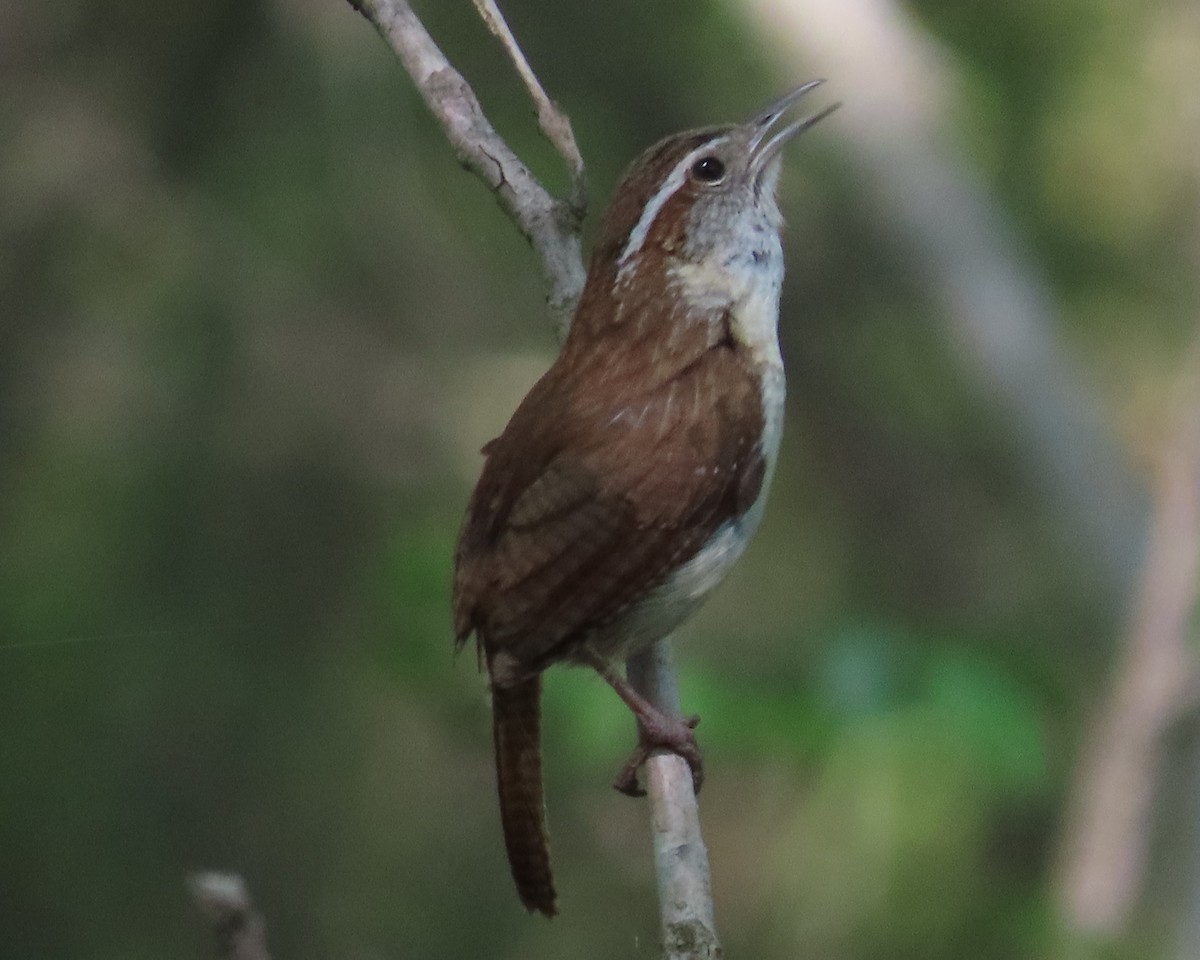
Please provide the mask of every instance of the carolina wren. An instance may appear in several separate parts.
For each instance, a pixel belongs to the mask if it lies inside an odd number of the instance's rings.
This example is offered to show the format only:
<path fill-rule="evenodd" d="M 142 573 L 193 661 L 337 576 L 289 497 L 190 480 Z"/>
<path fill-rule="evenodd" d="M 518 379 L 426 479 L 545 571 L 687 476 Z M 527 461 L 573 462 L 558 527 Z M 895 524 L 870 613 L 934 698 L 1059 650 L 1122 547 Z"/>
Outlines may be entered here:
<path fill-rule="evenodd" d="M 783 273 L 782 218 L 775 199 L 782 145 L 834 109 L 782 126 L 784 113 L 821 81 L 804 84 L 743 124 L 692 130 L 661 140 L 636 159 L 621 179 L 599 229 L 581 299 L 560 355 L 520 404 L 502 434 L 484 447 L 486 462 L 470 502 L 456 553 L 454 624 L 459 647 L 474 633 L 491 680 L 495 750 L 502 824 L 514 880 L 525 907 L 552 917 L 556 910 L 542 792 L 540 733 L 541 672 L 554 663 L 584 664 L 596 668 L 638 715 L 639 746 L 615 786 L 636 796 L 638 767 L 652 748 L 665 747 L 687 758 L 698 790 L 702 770 L 690 720 L 665 716 L 637 694 L 612 665 L 673 631 L 694 612 L 741 555 L 761 516 L 780 440 L 785 384 L 777 336 L 778 304 Z"/>

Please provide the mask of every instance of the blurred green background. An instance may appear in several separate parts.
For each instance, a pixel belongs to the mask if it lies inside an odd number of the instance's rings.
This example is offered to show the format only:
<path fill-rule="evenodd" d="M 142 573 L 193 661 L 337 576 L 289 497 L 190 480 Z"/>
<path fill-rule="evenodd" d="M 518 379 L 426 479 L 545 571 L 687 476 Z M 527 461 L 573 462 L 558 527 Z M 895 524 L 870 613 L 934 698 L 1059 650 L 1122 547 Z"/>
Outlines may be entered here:
<path fill-rule="evenodd" d="M 481 185 L 459 168 L 389 47 L 341 0 L 218 0 L 205 4 L 59 0 L 0 8 L 0 958 L 205 957 L 210 951 L 183 877 L 207 867 L 242 871 L 267 919 L 275 958 L 655 957 L 657 924 L 646 809 L 607 788 L 634 737 L 628 714 L 596 677 L 560 669 L 547 677 L 547 793 L 563 914 L 551 924 L 523 915 L 509 884 L 495 809 L 486 685 L 470 656 L 452 657 L 448 606 L 453 540 L 487 441 L 555 351 L 533 257 Z M 826 94 L 845 108 L 791 151 L 783 186 L 790 263 L 781 324 L 790 390 L 786 440 L 765 523 L 747 558 L 677 643 L 686 708 L 700 713 L 709 774 L 702 801 L 721 934 L 730 958 L 1031 958 L 1093 948 L 1062 935 L 1054 869 L 1079 752 L 1121 645 L 1142 552 L 1155 450 L 1165 435 L 1170 393 L 1197 319 L 1200 26 L 1192 3 L 1064 0 L 946 4 L 923 1 L 878 9 L 899 19 L 938 61 L 938 144 L 995 214 L 995 231 L 1049 293 L 1048 340 L 1069 360 L 1062 381 L 1109 454 L 1061 471 L 1017 423 L 1059 410 L 1015 411 L 996 402 L 931 292 L 922 248 L 877 201 L 881 186 L 849 137 L 857 105 L 832 74 Z M 602 5 L 509 0 L 504 10 L 548 90 L 570 112 L 600 207 L 624 164 L 651 140 L 686 126 L 742 117 L 819 66 L 767 57 L 760 23 L 733 1 L 610 0 Z M 556 190 L 565 180 L 502 53 L 464 0 L 430 0 L 417 8 L 510 142 Z M 1188 835 L 1164 817 L 1136 920 L 1096 955 L 1173 958 L 1200 899 Z M 1175 805 L 1189 821 L 1200 797 L 1190 729 L 1172 746 Z M 1082 508 L 1108 533 L 1082 533 L 1072 476 L 1110 479 L 1111 498 Z"/>

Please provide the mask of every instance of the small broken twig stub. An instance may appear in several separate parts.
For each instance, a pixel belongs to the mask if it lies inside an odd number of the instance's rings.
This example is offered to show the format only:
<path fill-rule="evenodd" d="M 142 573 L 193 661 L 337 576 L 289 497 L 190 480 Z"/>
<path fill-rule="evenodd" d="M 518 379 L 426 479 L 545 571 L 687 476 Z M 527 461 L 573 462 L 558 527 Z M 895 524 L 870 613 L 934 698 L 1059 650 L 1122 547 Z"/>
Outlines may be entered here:
<path fill-rule="evenodd" d="M 229 960 L 271 960 L 267 947 L 265 923 L 254 909 L 244 880 L 237 874 L 213 872 L 193 874 L 187 881 L 196 907 L 209 926 L 216 940 L 218 955 Z"/>

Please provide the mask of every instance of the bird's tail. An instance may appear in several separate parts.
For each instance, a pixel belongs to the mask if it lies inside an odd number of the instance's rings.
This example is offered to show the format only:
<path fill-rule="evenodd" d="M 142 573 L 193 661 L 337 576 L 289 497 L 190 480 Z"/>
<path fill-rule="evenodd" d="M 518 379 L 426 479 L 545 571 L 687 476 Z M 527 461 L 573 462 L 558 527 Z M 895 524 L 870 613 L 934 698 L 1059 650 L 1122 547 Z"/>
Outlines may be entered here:
<path fill-rule="evenodd" d="M 543 795 L 540 734 L 541 677 L 536 676 L 509 687 L 494 686 L 492 692 L 495 755 L 502 826 L 511 871 L 521 900 L 527 909 L 550 917 L 556 914 L 556 897 L 550 863 L 549 844 Z"/>

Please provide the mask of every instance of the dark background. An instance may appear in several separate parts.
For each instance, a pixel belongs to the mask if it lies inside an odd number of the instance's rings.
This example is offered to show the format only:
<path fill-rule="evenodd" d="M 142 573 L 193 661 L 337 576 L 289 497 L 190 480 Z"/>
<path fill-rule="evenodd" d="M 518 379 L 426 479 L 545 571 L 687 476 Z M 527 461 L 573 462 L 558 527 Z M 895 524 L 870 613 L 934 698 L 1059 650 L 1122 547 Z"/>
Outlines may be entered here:
<path fill-rule="evenodd" d="M 563 669 L 549 675 L 545 721 L 548 801 L 563 915 L 551 924 L 523 915 L 509 884 L 495 809 L 486 685 L 470 656 L 452 657 L 448 606 L 452 548 L 479 454 L 556 349 L 533 257 L 482 185 L 461 170 L 395 57 L 366 21 L 339 0 L 219 0 L 203 4 L 61 0 L 0 7 L 0 958 L 139 958 L 208 954 L 183 878 L 198 868 L 236 869 L 248 878 L 280 958 L 655 957 L 657 926 L 646 809 L 607 788 L 634 737 L 628 715 L 596 677 Z M 701 803 L 727 955 L 838 960 L 1043 957 L 1060 948 L 1055 865 L 1080 748 L 1123 641 L 1174 387 L 1196 324 L 1199 26 L 1190 4 L 1018 0 L 1003 4 L 915 2 L 891 8 L 937 57 L 938 147 L 997 216 L 982 227 L 1047 289 L 1056 397 L 1096 428 L 1093 460 L 1069 444 L 1036 444 L 1022 423 L 1065 416 L 1030 380 L 1024 412 L 997 400 L 932 290 L 925 250 L 878 200 L 881 187 L 853 140 L 855 99 L 832 75 L 826 97 L 846 100 L 843 111 L 791 149 L 783 185 L 789 266 L 781 323 L 790 390 L 786 440 L 764 526 L 747 557 L 677 644 L 686 708 L 700 712 L 709 776 Z M 572 116 L 599 208 L 624 164 L 649 141 L 686 126 L 742 117 L 823 66 L 768 58 L 762 29 L 734 3 L 509 1 L 505 11 L 546 87 Z M 565 179 L 508 64 L 465 0 L 440 0 L 418 9 L 505 137 L 556 190 Z M 1192 893 L 1187 835 L 1159 818 L 1149 882 L 1135 919 L 1103 956 L 1174 957 Z M 1179 810 L 1195 806 L 1187 735 L 1170 765 Z"/>

